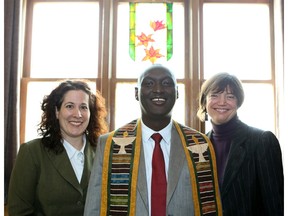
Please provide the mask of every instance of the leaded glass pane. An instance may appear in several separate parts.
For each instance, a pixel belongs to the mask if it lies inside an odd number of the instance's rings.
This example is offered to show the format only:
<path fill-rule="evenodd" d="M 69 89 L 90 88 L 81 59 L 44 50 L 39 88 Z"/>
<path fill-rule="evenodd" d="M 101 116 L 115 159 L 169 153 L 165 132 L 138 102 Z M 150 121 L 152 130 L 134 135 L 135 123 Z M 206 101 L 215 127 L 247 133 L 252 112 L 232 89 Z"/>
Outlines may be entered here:
<path fill-rule="evenodd" d="M 117 24 L 117 64 L 116 68 L 117 78 L 137 78 L 140 72 L 145 68 L 153 64 L 162 64 L 172 69 L 176 74 L 176 78 L 183 78 L 184 76 L 184 21 L 184 8 L 183 3 L 119 3 L 118 7 Z"/>

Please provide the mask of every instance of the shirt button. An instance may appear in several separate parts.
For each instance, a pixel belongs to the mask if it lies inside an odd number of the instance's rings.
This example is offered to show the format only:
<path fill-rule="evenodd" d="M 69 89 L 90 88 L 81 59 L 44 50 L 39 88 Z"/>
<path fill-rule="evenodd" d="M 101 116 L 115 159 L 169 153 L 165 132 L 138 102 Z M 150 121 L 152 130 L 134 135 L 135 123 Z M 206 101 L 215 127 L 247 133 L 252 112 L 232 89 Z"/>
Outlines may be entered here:
<path fill-rule="evenodd" d="M 84 162 L 84 156 L 82 152 L 80 152 L 77 154 L 77 158 L 80 162 L 82 165 Z"/>
<path fill-rule="evenodd" d="M 81 200 L 80 202 L 79 200 L 77 203 L 78 206 L 81 206 L 82 204 Z"/>

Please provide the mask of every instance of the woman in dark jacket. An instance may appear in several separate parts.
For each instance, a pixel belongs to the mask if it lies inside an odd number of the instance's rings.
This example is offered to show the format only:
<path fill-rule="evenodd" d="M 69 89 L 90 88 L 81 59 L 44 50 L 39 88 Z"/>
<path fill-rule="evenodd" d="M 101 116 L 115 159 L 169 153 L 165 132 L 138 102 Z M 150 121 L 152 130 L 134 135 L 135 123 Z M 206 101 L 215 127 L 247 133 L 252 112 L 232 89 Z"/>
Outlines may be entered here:
<path fill-rule="evenodd" d="M 44 99 L 42 103 L 42 119 L 39 125 L 39 132 L 42 138 L 36 139 L 21 145 L 12 174 L 9 187 L 8 202 L 8 211 L 10 216 L 39 215 L 53 216 L 60 215 L 79 216 L 83 215 L 89 178 L 95 153 L 96 144 L 99 136 L 103 133 L 107 132 L 105 100 L 98 92 L 92 93 L 87 83 L 80 80 L 68 81 L 63 82 L 48 95 Z"/>
<path fill-rule="evenodd" d="M 212 142 L 216 153 L 217 169 L 224 216 L 284 216 L 284 187 L 282 157 L 279 142 L 273 133 L 269 131 L 265 131 L 251 127 L 240 121 L 237 115 L 237 111 L 244 101 L 244 93 L 242 85 L 238 78 L 227 73 L 219 73 L 204 82 L 201 89 L 199 100 L 199 109 L 197 114 L 201 121 L 205 121 L 208 116 L 211 118 L 212 128 L 208 135 Z"/>

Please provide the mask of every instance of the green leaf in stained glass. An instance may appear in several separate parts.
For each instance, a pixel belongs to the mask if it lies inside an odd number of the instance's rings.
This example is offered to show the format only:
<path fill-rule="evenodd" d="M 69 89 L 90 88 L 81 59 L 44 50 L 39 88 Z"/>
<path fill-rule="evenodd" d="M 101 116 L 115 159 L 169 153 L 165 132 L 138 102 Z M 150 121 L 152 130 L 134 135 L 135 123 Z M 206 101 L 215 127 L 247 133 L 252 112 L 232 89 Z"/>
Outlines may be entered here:
<path fill-rule="evenodd" d="M 132 60 L 135 61 L 136 57 L 136 11 L 137 3 L 131 3 L 130 1 L 129 6 L 129 16 L 130 14 L 129 21 L 129 55 Z M 173 13 L 173 3 L 165 3 L 166 5 L 166 32 L 167 30 L 166 39 L 166 53 L 167 51 L 166 60 L 170 60 L 173 54 L 173 17 L 172 19 Z"/>
<path fill-rule="evenodd" d="M 173 13 L 173 3 L 166 3 L 166 19 L 167 37 L 166 45 L 167 49 L 167 61 L 170 60 L 173 54 L 173 17 L 172 19 Z"/>
<path fill-rule="evenodd" d="M 136 25 L 135 21 L 136 11 L 136 7 L 135 3 L 129 3 L 129 9 L 130 7 L 129 13 L 130 17 L 129 18 L 129 54 L 131 59 L 135 61 L 135 33 L 135 25 Z"/>

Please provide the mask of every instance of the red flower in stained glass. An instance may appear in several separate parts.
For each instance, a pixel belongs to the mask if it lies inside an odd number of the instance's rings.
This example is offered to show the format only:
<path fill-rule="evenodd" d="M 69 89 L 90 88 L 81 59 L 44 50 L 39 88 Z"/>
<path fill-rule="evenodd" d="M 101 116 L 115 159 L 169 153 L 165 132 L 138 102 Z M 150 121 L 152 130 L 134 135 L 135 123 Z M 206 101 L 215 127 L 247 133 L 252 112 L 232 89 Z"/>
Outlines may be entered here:
<path fill-rule="evenodd" d="M 137 36 L 138 40 L 140 41 L 137 45 L 137 46 L 144 45 L 146 47 L 147 47 L 149 42 L 153 42 L 155 41 L 151 38 L 152 36 L 152 34 L 150 34 L 147 36 L 142 32 L 140 36 Z"/>
<path fill-rule="evenodd" d="M 165 24 L 161 23 L 164 21 L 150 21 L 150 24 L 151 28 L 155 31 L 159 30 L 164 29 L 166 28 Z"/>
<path fill-rule="evenodd" d="M 145 61 L 149 59 L 152 64 L 154 64 L 157 59 L 165 56 L 159 53 L 160 49 L 157 49 L 155 50 L 152 45 L 150 48 L 151 49 L 145 49 L 146 55 L 142 60 L 143 61 Z"/>

